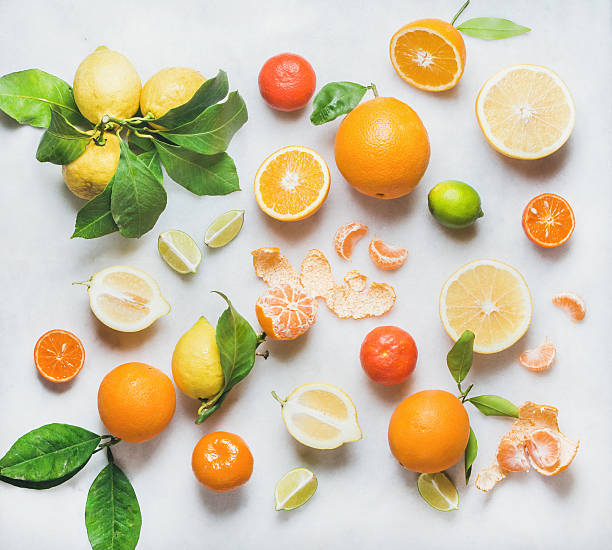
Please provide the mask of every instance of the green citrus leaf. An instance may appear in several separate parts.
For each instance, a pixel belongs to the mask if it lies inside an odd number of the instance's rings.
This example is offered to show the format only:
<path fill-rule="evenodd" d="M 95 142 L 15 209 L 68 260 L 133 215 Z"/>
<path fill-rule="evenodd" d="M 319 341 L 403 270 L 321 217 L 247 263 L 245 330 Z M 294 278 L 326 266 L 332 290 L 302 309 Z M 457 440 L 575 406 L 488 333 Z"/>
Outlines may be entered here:
<path fill-rule="evenodd" d="M 51 109 L 51 120 L 48 128 L 43 135 L 39 144 L 36 154 L 36 159 L 41 162 L 48 162 L 59 165 L 65 165 L 75 160 L 83 154 L 92 137 L 76 128 L 65 119 L 63 115 L 54 109 Z"/>
<path fill-rule="evenodd" d="M 167 198 L 165 190 L 149 167 L 132 152 L 124 141 L 120 140 L 121 153 L 114 179 L 111 197 L 111 210 L 113 218 L 123 236 L 131 238 L 139 238 L 154 227 L 155 223 L 166 206 Z"/>
<path fill-rule="evenodd" d="M 76 219 L 74 232 L 71 238 L 83 238 L 88 239 L 97 238 L 118 231 L 119 229 L 112 216 L 111 209 L 111 195 L 114 182 L 114 176 L 101 193 L 86 203 L 79 211 Z"/>
<path fill-rule="evenodd" d="M 465 475 L 466 485 L 468 484 L 472 469 L 473 463 L 477 455 L 478 447 L 476 437 L 471 427 L 470 428 L 470 433 L 467 445 L 465 450 L 464 457 L 464 461 Z"/>
<path fill-rule="evenodd" d="M 0 79 L 0 109 L 19 123 L 47 129 L 51 120 L 51 108 L 58 110 L 71 124 L 89 124 L 81 115 L 74 100 L 72 89 L 68 83 L 50 74 L 38 69 L 29 69 L 4 75 Z"/>
<path fill-rule="evenodd" d="M 155 120 L 155 124 L 167 129 L 173 129 L 192 121 L 206 109 L 223 99 L 227 94 L 229 90 L 227 75 L 223 70 L 219 70 L 218 74 L 213 78 L 206 80 L 194 94 L 190 100 L 186 103 L 170 110 L 161 117 Z"/>
<path fill-rule="evenodd" d="M 73 477 L 85 467 L 86 463 L 85 463 L 68 474 L 59 478 L 53 480 L 36 482 L 13 479 L 0 475 L 0 480 L 14 486 L 37 490 L 43 490 L 55 487 L 67 481 Z"/>
<path fill-rule="evenodd" d="M 232 137 L 248 120 L 247 110 L 243 98 L 236 92 L 232 92 L 224 103 L 210 106 L 192 121 L 169 131 L 161 132 L 161 135 L 174 143 L 197 153 L 209 155 L 224 152 L 227 148 Z"/>
<path fill-rule="evenodd" d="M 0 460 L 0 476 L 23 482 L 31 482 L 36 483 L 57 481 L 63 478 L 68 479 L 87 463 L 100 442 L 101 436 L 79 427 L 66 424 L 53 423 L 39 427 L 27 433 L 18 439 Z"/>
<path fill-rule="evenodd" d="M 506 399 L 502 397 L 494 395 L 483 395 L 466 399 L 471 403 L 482 413 L 488 416 L 505 416 L 517 418 L 519 415 L 519 411 L 518 407 Z"/>
<path fill-rule="evenodd" d="M 462 382 L 466 377 L 471 367 L 473 359 L 473 347 L 475 336 L 473 332 L 466 330 L 456 342 L 447 355 L 447 365 L 453 377 L 457 383 Z"/>
<path fill-rule="evenodd" d="M 93 550 L 133 550 L 136 546 L 139 538 L 142 520 L 139 504 L 133 488 L 126 476 L 114 463 L 110 462 L 98 475 L 91 486 L 88 493 L 85 512 L 85 520 L 88 538 Z"/>
<path fill-rule="evenodd" d="M 134 131 L 130 131 L 127 135 L 127 139 L 128 143 L 133 149 L 137 149 L 136 153 L 138 154 L 149 151 L 154 150 L 154 146 L 153 139 L 145 138 L 137 136 Z"/>
<path fill-rule="evenodd" d="M 163 184 L 163 177 L 159 155 L 155 149 L 151 150 L 138 155 L 138 159 L 146 165 L 156 177 L 160 184 Z"/>
<path fill-rule="evenodd" d="M 213 155 L 203 155 L 180 147 L 156 140 L 155 145 L 161 160 L 170 178 L 196 195 L 223 195 L 240 190 L 237 172 L 234 162 L 227 153 L 220 153 Z"/>
<path fill-rule="evenodd" d="M 320 125 L 333 120 L 340 116 L 349 112 L 357 106 L 363 97 L 368 87 L 352 82 L 341 81 L 326 84 L 316 95 L 313 101 L 313 111 L 310 117 L 311 122 L 316 125 Z"/>
<path fill-rule="evenodd" d="M 517 24 L 507 19 L 493 18 L 474 18 L 464 22 L 456 27 L 461 32 L 470 36 L 490 40 L 494 40 L 508 38 L 529 32 L 531 29 Z"/>

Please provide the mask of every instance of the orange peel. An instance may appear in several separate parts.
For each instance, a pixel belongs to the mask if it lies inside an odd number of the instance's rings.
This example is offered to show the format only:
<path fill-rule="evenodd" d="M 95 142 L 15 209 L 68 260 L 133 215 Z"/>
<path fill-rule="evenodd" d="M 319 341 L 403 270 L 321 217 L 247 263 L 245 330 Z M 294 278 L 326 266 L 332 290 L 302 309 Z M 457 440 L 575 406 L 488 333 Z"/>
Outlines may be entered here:
<path fill-rule="evenodd" d="M 563 471 L 570 465 L 577 453 L 579 442 L 571 440 L 559 430 L 557 418 L 559 410 L 554 407 L 527 402 L 519 408 L 519 417 L 514 423 L 511 430 L 503 437 L 498 448 L 496 459 L 494 463 L 481 471 L 477 476 L 475 484 L 478 489 L 487 492 L 506 477 L 512 471 L 507 467 L 511 464 L 499 455 L 504 453 L 504 447 L 510 440 L 516 447 L 517 455 L 510 458 L 517 466 L 516 471 L 524 471 L 526 467 L 519 467 L 522 462 L 521 452 L 536 471 L 542 475 L 549 476 L 555 475 Z"/>
<path fill-rule="evenodd" d="M 350 261 L 351 259 L 354 247 L 359 240 L 368 232 L 369 228 L 367 225 L 357 222 L 349 222 L 338 229 L 334 237 L 334 247 L 338 255 L 345 260 Z"/>
<path fill-rule="evenodd" d="M 321 298 L 325 297 L 335 285 L 329 261 L 321 251 L 316 249 L 310 249 L 302 262 L 299 280 L 304 289 L 314 297 Z"/>
<path fill-rule="evenodd" d="M 263 280 L 270 286 L 276 286 L 282 283 L 287 283 L 293 285 L 299 285 L 299 277 L 287 258 L 281 254 L 279 248 L 269 247 L 264 247 L 252 251 L 254 269 L 257 276 Z"/>

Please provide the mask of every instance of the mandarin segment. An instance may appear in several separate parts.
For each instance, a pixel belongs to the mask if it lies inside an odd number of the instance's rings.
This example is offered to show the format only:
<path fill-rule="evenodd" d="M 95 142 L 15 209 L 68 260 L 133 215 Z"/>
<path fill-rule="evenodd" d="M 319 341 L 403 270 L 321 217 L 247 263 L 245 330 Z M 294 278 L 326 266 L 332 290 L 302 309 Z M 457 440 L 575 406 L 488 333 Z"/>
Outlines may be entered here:
<path fill-rule="evenodd" d="M 378 267 L 384 270 L 395 270 L 402 266 L 406 261 L 408 257 L 408 251 L 405 249 L 400 247 L 389 245 L 380 239 L 375 238 L 370 242 L 368 250 L 372 262 Z"/>
<path fill-rule="evenodd" d="M 350 261 L 351 259 L 354 247 L 359 240 L 367 233 L 369 229 L 367 225 L 357 222 L 349 222 L 338 229 L 334 237 L 334 247 L 338 255 L 343 259 Z"/>
<path fill-rule="evenodd" d="M 556 349 L 554 345 L 547 340 L 541 345 L 534 349 L 527 350 L 519 356 L 519 363 L 526 368 L 535 372 L 539 372 L 550 368 L 556 356 Z"/>
<path fill-rule="evenodd" d="M 554 305 L 567 311 L 572 321 L 579 322 L 583 320 L 586 314 L 586 306 L 584 300 L 577 294 L 569 292 L 566 292 L 555 295 L 552 301 Z"/>

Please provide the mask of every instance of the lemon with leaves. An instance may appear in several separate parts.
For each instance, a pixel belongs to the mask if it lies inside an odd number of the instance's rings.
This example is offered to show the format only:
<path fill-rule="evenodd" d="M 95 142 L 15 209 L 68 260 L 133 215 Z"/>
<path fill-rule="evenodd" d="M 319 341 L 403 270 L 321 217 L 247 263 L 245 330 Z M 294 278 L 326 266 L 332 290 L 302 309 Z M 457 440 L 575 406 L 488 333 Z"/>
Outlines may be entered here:
<path fill-rule="evenodd" d="M 76 72 L 73 85 L 74 99 L 81 113 L 91 122 L 96 124 L 106 115 L 120 119 L 130 118 L 138 111 L 141 89 L 141 82 L 138 74 L 131 62 L 123 55 L 104 46 L 100 46 L 82 61 Z"/>
<path fill-rule="evenodd" d="M 78 197 L 89 200 L 101 193 L 113 177 L 117 168 L 120 156 L 120 146 L 118 137 L 112 133 L 105 133 L 104 138 L 104 145 L 99 145 L 93 140 L 89 142 L 84 153 L 75 160 L 62 167 L 62 174 L 67 187 Z"/>
<path fill-rule="evenodd" d="M 179 340 L 175 348 L 172 359 L 172 373 L 175 383 L 183 393 L 195 399 L 206 399 L 215 396 L 224 386 L 224 376 L 221 366 L 219 353 L 216 341 L 216 329 L 202 316 Z"/>
<path fill-rule="evenodd" d="M 179 67 L 174 67 L 161 70 L 150 78 L 144 85 L 140 99 L 141 112 L 145 116 L 150 113 L 156 118 L 160 118 L 168 111 L 189 101 L 205 81 L 205 77 L 197 71 L 189 68 Z"/>

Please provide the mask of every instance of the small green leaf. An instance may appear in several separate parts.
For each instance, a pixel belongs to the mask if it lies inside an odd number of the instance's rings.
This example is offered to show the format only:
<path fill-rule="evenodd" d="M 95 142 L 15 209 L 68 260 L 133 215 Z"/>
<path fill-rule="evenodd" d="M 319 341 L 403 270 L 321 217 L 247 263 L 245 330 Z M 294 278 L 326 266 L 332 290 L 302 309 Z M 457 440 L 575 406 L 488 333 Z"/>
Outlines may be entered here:
<path fill-rule="evenodd" d="M 200 424 L 220 408 L 225 398 L 229 392 L 222 392 L 219 396 L 214 402 L 213 404 L 209 406 L 203 405 L 198 412 L 198 415 L 196 419 L 196 424 Z"/>
<path fill-rule="evenodd" d="M 71 238 L 81 238 L 88 239 L 97 238 L 118 231 L 119 229 L 112 216 L 111 209 L 111 196 L 114 180 L 114 176 L 106 186 L 103 192 L 87 202 L 78 212 L 75 224 L 75 229 Z"/>
<path fill-rule="evenodd" d="M 74 100 L 72 89 L 69 84 L 59 78 L 38 69 L 29 69 L 4 75 L 0 79 L 0 109 L 19 123 L 47 129 L 51 120 L 51 108 L 57 110 L 72 124 L 89 124 L 81 115 Z"/>
<path fill-rule="evenodd" d="M 340 116 L 349 112 L 355 108 L 359 103 L 368 89 L 368 87 L 352 82 L 341 81 L 327 84 L 317 93 L 313 101 L 313 111 L 310 117 L 311 122 L 316 125 L 320 125 L 333 120 Z"/>
<path fill-rule="evenodd" d="M 475 336 L 473 332 L 466 330 L 456 342 L 447 355 L 447 365 L 453 377 L 457 383 L 461 383 L 466 377 L 471 367 L 473 359 L 473 348 Z"/>
<path fill-rule="evenodd" d="M 113 218 L 123 236 L 131 238 L 139 238 L 154 227 L 155 223 L 166 206 L 167 199 L 166 192 L 151 169 L 132 152 L 124 141 L 120 140 L 121 153 L 113 184 L 111 198 L 111 210 Z"/>
<path fill-rule="evenodd" d="M 465 475 L 466 485 L 468 484 L 472 469 L 473 463 L 477 455 L 478 447 L 476 437 L 471 427 L 470 428 L 470 433 L 469 437 L 468 442 L 465 449 L 464 458 Z"/>
<path fill-rule="evenodd" d="M 483 395 L 470 398 L 467 401 L 471 402 L 480 412 L 488 416 L 505 416 L 518 418 L 519 414 L 519 410 L 518 407 L 506 399 L 495 395 Z"/>
<path fill-rule="evenodd" d="M 529 32 L 531 29 L 517 24 L 507 19 L 493 18 L 474 18 L 464 22 L 457 27 L 458 30 L 470 36 L 490 40 L 494 40 L 508 38 Z"/>
<path fill-rule="evenodd" d="M 215 155 L 204 155 L 156 140 L 155 145 L 161 160 L 170 178 L 196 195 L 223 195 L 240 190 L 236 168 L 233 159 L 226 153 L 219 153 Z"/>
<path fill-rule="evenodd" d="M 66 424 L 53 423 L 35 429 L 20 437 L 0 460 L 0 476 L 18 481 L 38 483 L 55 481 L 63 478 L 68 479 L 86 464 L 100 442 L 101 436 L 79 427 Z"/>
<path fill-rule="evenodd" d="M 137 545 L 140 533 L 142 520 L 139 504 L 133 488 L 126 476 L 114 462 L 110 462 L 98 475 L 91 486 L 87 497 L 85 513 L 85 521 L 89 541 L 93 550 L 133 550 Z"/>
<path fill-rule="evenodd" d="M 154 149 L 138 155 L 138 159 L 146 165 L 156 177 L 160 184 L 163 184 L 163 176 L 158 152 Z"/>
<path fill-rule="evenodd" d="M 161 132 L 161 135 L 178 145 L 201 154 L 209 155 L 224 152 L 227 148 L 232 137 L 247 121 L 248 117 L 246 106 L 241 96 L 236 92 L 232 92 L 224 103 L 217 104 L 209 107 L 192 121 L 169 131 Z"/>
<path fill-rule="evenodd" d="M 170 110 L 161 117 L 155 120 L 155 125 L 168 129 L 173 129 L 192 121 L 206 109 L 210 106 L 218 102 L 227 95 L 229 88 L 227 75 L 224 71 L 219 70 L 218 74 L 213 78 L 206 80 L 194 94 L 190 100 L 186 103 Z"/>
<path fill-rule="evenodd" d="M 48 128 L 43 135 L 36 153 L 36 159 L 41 162 L 48 162 L 59 165 L 66 165 L 80 157 L 85 151 L 87 146 L 92 139 L 92 136 L 77 129 L 65 119 L 63 115 L 54 109 L 51 109 L 51 120 Z"/>
<path fill-rule="evenodd" d="M 134 131 L 130 131 L 127 135 L 127 140 L 129 145 L 133 148 L 137 149 L 136 153 L 138 154 L 149 151 L 154 150 L 154 146 L 153 139 L 145 138 L 137 136 Z"/>

